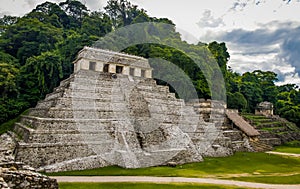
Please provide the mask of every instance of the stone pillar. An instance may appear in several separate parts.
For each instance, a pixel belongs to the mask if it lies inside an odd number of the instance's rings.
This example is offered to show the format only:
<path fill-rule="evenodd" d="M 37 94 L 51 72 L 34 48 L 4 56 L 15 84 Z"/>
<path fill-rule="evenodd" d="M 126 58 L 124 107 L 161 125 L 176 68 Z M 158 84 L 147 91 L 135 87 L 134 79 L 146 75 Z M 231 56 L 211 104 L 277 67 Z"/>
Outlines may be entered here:
<path fill-rule="evenodd" d="M 129 67 L 129 66 L 124 66 L 123 69 L 123 75 L 129 75 L 130 68 Z"/>
<path fill-rule="evenodd" d="M 87 70 L 89 70 L 89 61 L 84 59 L 82 59 L 78 62 L 80 62 L 80 69 Z"/>
<path fill-rule="evenodd" d="M 74 72 L 78 72 L 80 69 L 80 64 L 81 63 L 77 62 L 75 63 L 74 64 Z"/>
<path fill-rule="evenodd" d="M 145 73 L 145 77 L 148 78 L 152 78 L 152 70 L 150 69 L 148 70 L 146 70 Z"/>
<path fill-rule="evenodd" d="M 104 66 L 103 62 L 96 62 L 96 67 L 95 71 L 103 72 L 103 66 Z"/>
<path fill-rule="evenodd" d="M 139 68 L 135 68 L 135 71 L 134 76 L 141 77 L 141 69 Z"/>
<path fill-rule="evenodd" d="M 109 64 L 109 71 L 107 72 L 112 73 L 116 73 L 116 65 L 114 64 Z"/>

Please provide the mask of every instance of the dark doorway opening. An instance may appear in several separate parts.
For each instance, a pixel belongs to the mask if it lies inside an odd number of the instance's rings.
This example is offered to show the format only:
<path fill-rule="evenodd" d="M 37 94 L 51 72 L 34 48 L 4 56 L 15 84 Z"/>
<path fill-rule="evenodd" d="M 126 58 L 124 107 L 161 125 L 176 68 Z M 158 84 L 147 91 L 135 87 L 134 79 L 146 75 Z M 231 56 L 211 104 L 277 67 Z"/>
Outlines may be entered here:
<path fill-rule="evenodd" d="M 134 70 L 135 72 L 134 68 L 130 68 L 130 72 L 129 75 L 134 76 Z"/>
<path fill-rule="evenodd" d="M 146 71 L 145 70 L 141 70 L 141 77 L 145 77 L 145 73 Z"/>
<path fill-rule="evenodd" d="M 109 64 L 105 64 L 103 68 L 103 72 L 106 72 L 106 74 L 109 70 Z"/>
<path fill-rule="evenodd" d="M 89 62 L 89 70 L 91 70 L 95 71 L 96 67 L 96 62 Z"/>
<path fill-rule="evenodd" d="M 116 73 L 123 73 L 123 66 L 116 66 Z"/>

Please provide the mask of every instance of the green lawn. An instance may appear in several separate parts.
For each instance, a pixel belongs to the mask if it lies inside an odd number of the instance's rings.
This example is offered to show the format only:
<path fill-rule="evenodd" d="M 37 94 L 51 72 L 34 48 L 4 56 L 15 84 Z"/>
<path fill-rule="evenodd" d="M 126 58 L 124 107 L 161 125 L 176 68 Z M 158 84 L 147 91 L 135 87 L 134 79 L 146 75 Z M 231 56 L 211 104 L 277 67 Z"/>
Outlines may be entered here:
<path fill-rule="evenodd" d="M 300 180 L 300 172 L 299 174 L 286 176 L 263 176 L 249 177 L 245 177 L 227 178 L 231 180 L 236 180 L 250 182 L 268 183 L 271 184 L 299 184 Z"/>
<path fill-rule="evenodd" d="M 250 153 L 240 152 L 232 156 L 221 158 L 205 158 L 204 162 L 197 163 L 193 163 L 171 167 L 164 166 L 135 169 L 126 169 L 114 166 L 89 170 L 54 173 L 47 175 L 58 176 L 75 175 L 88 176 L 160 176 L 195 177 L 202 177 L 217 178 L 238 180 L 245 179 L 243 180 L 249 179 L 249 181 L 258 182 L 275 183 L 279 182 L 283 184 L 287 184 L 291 182 L 286 178 L 290 175 L 294 175 L 295 179 L 294 183 L 300 184 L 300 158 L 295 158 L 291 157 L 274 155 L 263 153 Z M 264 181 L 259 177 L 274 177 L 271 179 L 267 179 Z"/>
<path fill-rule="evenodd" d="M 205 189 L 242 189 L 241 187 L 227 186 L 220 185 L 202 184 L 201 185 L 197 184 L 164 184 L 144 183 L 59 183 L 59 185 L 60 189 L 142 189 L 140 188 L 147 189 L 200 189 L 198 188 Z"/>
<path fill-rule="evenodd" d="M 279 152 L 289 153 L 300 154 L 300 148 L 298 147 L 281 146 L 277 146 L 279 147 L 276 147 L 274 151 Z"/>
<path fill-rule="evenodd" d="M 292 141 L 284 144 L 284 145 L 276 147 L 274 151 L 279 152 L 289 153 L 300 154 L 300 141 L 294 140 L 296 141 Z"/>

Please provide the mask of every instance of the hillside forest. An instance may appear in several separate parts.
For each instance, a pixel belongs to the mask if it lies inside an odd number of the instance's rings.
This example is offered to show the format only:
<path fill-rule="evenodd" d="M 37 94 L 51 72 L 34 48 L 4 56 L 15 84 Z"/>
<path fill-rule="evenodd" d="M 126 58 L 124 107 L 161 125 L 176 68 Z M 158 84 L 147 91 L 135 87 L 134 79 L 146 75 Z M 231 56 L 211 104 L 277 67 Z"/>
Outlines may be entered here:
<path fill-rule="evenodd" d="M 125 0 L 110 0 L 103 10 L 91 11 L 81 2 L 74 0 L 67 0 L 58 4 L 49 2 L 42 3 L 30 12 L 21 17 L 6 15 L 0 19 L 0 124 L 12 119 L 28 108 L 33 107 L 57 86 L 64 79 L 68 78 L 73 71 L 72 63 L 75 59 L 78 52 L 85 46 L 90 46 L 107 34 L 117 29 L 131 24 L 147 22 L 168 24 L 173 26 L 172 32 L 164 32 L 164 28 L 159 28 L 153 32 L 150 27 L 146 32 L 156 35 L 159 41 L 162 35 L 167 36 L 169 43 L 182 44 L 185 48 L 195 50 L 209 50 L 219 66 L 225 80 L 227 104 L 228 108 L 238 109 L 245 112 L 253 112 L 257 104 L 264 101 L 273 102 L 275 109 L 275 113 L 295 123 L 300 127 L 300 90 L 295 84 L 289 84 L 278 86 L 274 84 L 278 79 L 275 72 L 258 70 L 241 74 L 233 71 L 228 65 L 230 57 L 225 42 L 218 42 L 190 44 L 184 41 L 175 29 L 175 24 L 167 18 L 150 17 L 145 10 Z M 168 46 L 156 44 L 140 44 L 123 49 L 124 52 L 148 58 L 161 57 L 177 65 L 188 75 L 192 82 L 199 98 L 210 99 L 211 95 L 209 85 L 204 75 L 199 67 L 195 66 L 192 59 L 176 49 Z M 162 81 L 157 81 L 163 84 L 169 84 Z M 176 80 L 175 76 L 169 76 Z M 205 61 L 206 57 L 201 60 Z"/>

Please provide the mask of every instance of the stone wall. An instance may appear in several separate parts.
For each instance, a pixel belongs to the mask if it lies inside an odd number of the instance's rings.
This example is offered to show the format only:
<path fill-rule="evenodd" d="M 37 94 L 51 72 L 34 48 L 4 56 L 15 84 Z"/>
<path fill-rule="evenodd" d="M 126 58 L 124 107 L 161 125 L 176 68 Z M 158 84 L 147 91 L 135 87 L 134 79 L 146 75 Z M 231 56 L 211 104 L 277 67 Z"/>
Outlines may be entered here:
<path fill-rule="evenodd" d="M 1 168 L 0 166 L 0 187 L 1 185 L 1 180 L 2 182 L 2 188 L 21 189 L 58 189 L 58 185 L 57 181 L 39 173 L 38 173 L 31 169 L 29 170 L 23 167 L 18 169 L 17 169 L 13 166 L 9 168 Z"/>
<path fill-rule="evenodd" d="M 0 135 L 0 145 L 1 143 L 0 152 L 0 188 L 3 189 L 58 189 L 58 185 L 57 181 L 39 173 L 33 168 L 20 162 L 16 162 L 13 152 L 14 152 L 16 146 L 15 142 L 11 136 L 7 134 Z"/>
<path fill-rule="evenodd" d="M 223 119 L 226 118 L 225 113 L 226 108 L 227 106 L 225 102 L 221 101 L 214 100 L 208 99 L 207 100 L 203 99 L 195 99 L 190 101 L 186 103 L 194 107 L 196 113 L 200 114 L 206 122 L 213 122 L 217 124 L 217 126 L 221 126 L 225 120 Z"/>

